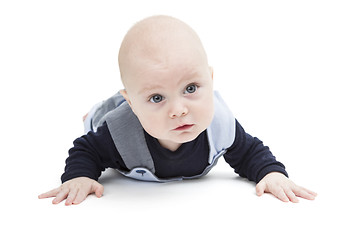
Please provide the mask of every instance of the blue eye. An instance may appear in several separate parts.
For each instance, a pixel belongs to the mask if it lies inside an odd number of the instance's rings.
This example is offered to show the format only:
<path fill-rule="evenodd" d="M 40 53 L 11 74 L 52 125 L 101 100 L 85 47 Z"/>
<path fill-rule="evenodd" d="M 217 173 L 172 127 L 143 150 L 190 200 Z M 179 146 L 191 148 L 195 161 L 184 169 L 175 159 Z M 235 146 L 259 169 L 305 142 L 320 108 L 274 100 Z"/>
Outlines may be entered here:
<path fill-rule="evenodd" d="M 187 86 L 185 92 L 186 93 L 193 93 L 197 90 L 197 86 L 194 84 L 190 84 L 192 85 Z"/>
<path fill-rule="evenodd" d="M 158 103 L 162 101 L 164 99 L 163 96 L 162 96 L 158 94 L 155 95 L 150 98 L 150 101 L 153 103 Z"/>

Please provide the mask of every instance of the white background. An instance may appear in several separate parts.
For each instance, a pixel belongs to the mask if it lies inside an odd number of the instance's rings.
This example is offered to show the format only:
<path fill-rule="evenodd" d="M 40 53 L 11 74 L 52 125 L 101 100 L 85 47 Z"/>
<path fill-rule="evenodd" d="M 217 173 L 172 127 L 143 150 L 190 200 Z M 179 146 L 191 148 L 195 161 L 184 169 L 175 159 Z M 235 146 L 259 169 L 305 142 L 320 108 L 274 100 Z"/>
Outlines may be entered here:
<path fill-rule="evenodd" d="M 145 1 L 13 1 L 0 1 L 0 40 L 1 168 L 1 239 L 153 239 L 308 239 L 339 239 L 339 141 L 339 119 L 340 41 L 340 5 L 338 1 L 289 0 L 283 1 Z M 283 203 L 268 194 L 260 198 L 255 195 L 255 184 L 238 177 L 222 158 L 217 166 L 203 179 L 166 184 L 144 183 L 123 178 L 112 170 L 106 171 L 100 181 L 106 189 L 101 199 L 91 196 L 79 206 L 51 205 L 51 199 L 38 200 L 37 195 L 59 185 L 68 149 L 72 146 L 72 141 L 82 134 L 82 117 L 93 104 L 109 97 L 121 88 L 117 58 L 120 43 L 127 30 L 137 21 L 154 14 L 167 14 L 181 19 L 193 27 L 201 37 L 214 70 L 215 88 L 219 90 L 239 121 L 249 133 L 260 138 L 286 166 L 292 180 L 299 184 L 316 191 L 319 195 L 315 201 L 301 200 L 299 204 Z"/>

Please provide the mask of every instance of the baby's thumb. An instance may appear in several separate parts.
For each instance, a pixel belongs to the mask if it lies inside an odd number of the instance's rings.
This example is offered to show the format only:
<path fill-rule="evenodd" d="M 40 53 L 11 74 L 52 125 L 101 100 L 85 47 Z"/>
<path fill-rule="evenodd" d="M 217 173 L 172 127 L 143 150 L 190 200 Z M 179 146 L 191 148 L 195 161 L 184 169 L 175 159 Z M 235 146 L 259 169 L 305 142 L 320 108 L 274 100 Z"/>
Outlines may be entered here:
<path fill-rule="evenodd" d="M 266 183 L 264 181 L 260 181 L 256 186 L 256 192 L 257 196 L 262 196 L 265 191 L 266 187 Z"/>
<path fill-rule="evenodd" d="M 92 186 L 93 191 L 98 198 L 99 198 L 103 195 L 104 189 L 103 185 L 99 184 L 101 183 L 95 182 L 94 182 Z"/>

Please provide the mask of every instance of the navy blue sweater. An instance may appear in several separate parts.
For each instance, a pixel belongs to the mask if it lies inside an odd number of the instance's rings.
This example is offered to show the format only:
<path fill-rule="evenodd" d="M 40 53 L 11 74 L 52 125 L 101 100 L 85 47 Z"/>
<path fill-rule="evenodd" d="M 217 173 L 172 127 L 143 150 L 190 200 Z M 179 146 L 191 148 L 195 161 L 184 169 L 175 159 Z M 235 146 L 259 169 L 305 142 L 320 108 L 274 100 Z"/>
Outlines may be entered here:
<path fill-rule="evenodd" d="M 69 156 L 66 160 L 65 172 L 61 177 L 62 182 L 78 177 L 88 177 L 97 181 L 103 171 L 107 168 L 121 169 L 128 172 L 128 170 L 116 148 L 106 124 L 104 125 L 98 128 L 96 132 L 90 132 L 74 141 L 74 147 L 69 150 Z M 155 175 L 160 178 L 178 177 L 181 176 L 188 177 L 201 174 L 208 164 L 209 146 L 206 131 L 204 131 L 193 141 L 182 144 L 177 150 L 173 152 L 162 147 L 156 139 L 144 132 L 148 148 L 154 161 L 155 169 Z M 226 161 L 239 175 L 257 183 L 267 174 L 271 172 L 280 172 L 289 177 L 283 164 L 277 161 L 269 149 L 258 138 L 248 135 L 236 119 L 236 131 L 234 143 L 232 145 L 224 156 Z"/>

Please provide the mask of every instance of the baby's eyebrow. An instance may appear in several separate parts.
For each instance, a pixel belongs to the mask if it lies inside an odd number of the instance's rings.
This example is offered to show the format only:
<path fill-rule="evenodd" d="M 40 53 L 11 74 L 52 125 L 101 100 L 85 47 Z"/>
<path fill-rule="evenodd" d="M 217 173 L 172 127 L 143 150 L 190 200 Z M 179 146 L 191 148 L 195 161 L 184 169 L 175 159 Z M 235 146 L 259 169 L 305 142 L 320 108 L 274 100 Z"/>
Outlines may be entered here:
<path fill-rule="evenodd" d="M 159 85 L 148 85 L 150 86 L 145 86 L 137 93 L 141 94 L 146 92 L 150 92 L 160 89 L 161 89 L 165 86 Z"/>
<path fill-rule="evenodd" d="M 167 88 L 163 85 L 155 83 L 156 84 L 150 84 L 143 86 L 143 87 L 139 92 L 138 90 L 138 94 L 142 94 L 146 92 L 152 92 L 158 90 L 166 89 Z M 192 81 L 189 79 L 198 78 L 196 77 L 201 76 L 196 72 L 198 71 L 193 70 L 189 70 L 185 77 L 181 78 L 178 82 L 179 85 L 181 82 Z"/>

